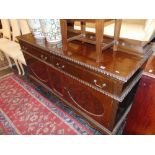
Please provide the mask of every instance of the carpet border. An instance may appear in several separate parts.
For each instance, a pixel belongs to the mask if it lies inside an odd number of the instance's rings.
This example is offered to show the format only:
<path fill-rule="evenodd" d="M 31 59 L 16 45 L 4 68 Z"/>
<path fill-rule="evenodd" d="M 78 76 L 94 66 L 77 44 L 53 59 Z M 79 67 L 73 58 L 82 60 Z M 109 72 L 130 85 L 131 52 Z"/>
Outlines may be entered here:
<path fill-rule="evenodd" d="M 4 76 L 0 78 L 0 80 L 3 80 L 5 78 L 11 78 L 13 80 L 23 88 L 27 93 L 33 97 L 38 101 L 46 108 L 49 110 L 55 115 L 68 126 L 72 129 L 78 134 L 85 135 L 85 134 L 89 135 L 93 135 L 93 132 L 86 127 L 75 119 L 74 117 L 70 115 L 65 111 L 63 111 L 60 107 L 56 105 L 51 101 L 49 100 L 45 97 L 39 92 L 32 87 L 28 82 L 22 79 L 17 75 L 13 74 L 15 73 L 9 73 L 11 74 L 4 75 Z M 60 116 L 59 115 L 59 114 L 52 110 L 48 106 L 49 103 L 51 103 L 53 108 L 59 109 L 57 110 L 64 114 L 65 117 L 70 119 L 72 122 L 72 124 L 71 124 L 67 122 L 66 122 L 65 118 L 64 118 Z M 42 97 L 43 101 L 36 97 L 40 95 Z M 77 127 L 81 130 L 79 130 L 73 126 L 77 124 L 78 124 L 78 126 Z M 28 88 L 29 89 L 33 92 L 33 94 L 29 92 Z"/>
<path fill-rule="evenodd" d="M 5 113 L 0 107 L 0 111 L 5 118 L 10 124 L 14 130 L 15 130 L 18 135 L 21 135 L 20 131 L 19 131 L 13 123 Z"/>

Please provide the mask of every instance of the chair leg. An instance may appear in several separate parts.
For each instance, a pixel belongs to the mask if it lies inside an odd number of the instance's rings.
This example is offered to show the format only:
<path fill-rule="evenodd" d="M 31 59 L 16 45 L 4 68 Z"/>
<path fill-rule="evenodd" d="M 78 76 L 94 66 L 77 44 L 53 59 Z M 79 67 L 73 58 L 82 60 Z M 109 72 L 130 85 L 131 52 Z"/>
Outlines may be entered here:
<path fill-rule="evenodd" d="M 4 53 L 9 64 L 9 67 L 12 68 L 12 64 L 10 59 L 8 55 L 5 53 Z"/>
<path fill-rule="evenodd" d="M 18 62 L 20 67 L 22 71 L 22 74 L 24 77 L 25 73 L 25 72 L 22 64 L 19 60 Z"/>
<path fill-rule="evenodd" d="M 18 73 L 20 75 L 21 75 L 21 71 L 18 63 L 16 59 L 14 59 L 16 67 L 17 67 Z"/>

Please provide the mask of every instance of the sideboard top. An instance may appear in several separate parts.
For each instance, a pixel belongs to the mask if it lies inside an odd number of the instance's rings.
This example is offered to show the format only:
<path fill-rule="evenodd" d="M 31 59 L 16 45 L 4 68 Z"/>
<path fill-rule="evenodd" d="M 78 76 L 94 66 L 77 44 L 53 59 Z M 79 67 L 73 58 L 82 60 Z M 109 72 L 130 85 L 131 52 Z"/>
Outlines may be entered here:
<path fill-rule="evenodd" d="M 114 52 L 112 49 L 108 49 L 105 51 L 103 51 L 103 62 L 99 63 L 96 62 L 96 57 L 95 46 L 90 44 L 82 43 L 78 41 L 70 42 L 68 45 L 68 49 L 67 53 L 64 53 L 61 47 L 61 44 L 56 45 L 50 44 L 44 39 L 42 40 L 35 39 L 32 34 L 28 34 L 18 37 L 18 39 L 28 43 L 39 48 L 41 48 L 46 51 L 59 56 L 63 58 L 73 62 L 84 66 L 88 68 L 107 75 L 122 81 L 127 82 L 130 77 L 142 66 L 147 59 L 149 57 L 142 57 L 134 55 L 119 51 Z"/>

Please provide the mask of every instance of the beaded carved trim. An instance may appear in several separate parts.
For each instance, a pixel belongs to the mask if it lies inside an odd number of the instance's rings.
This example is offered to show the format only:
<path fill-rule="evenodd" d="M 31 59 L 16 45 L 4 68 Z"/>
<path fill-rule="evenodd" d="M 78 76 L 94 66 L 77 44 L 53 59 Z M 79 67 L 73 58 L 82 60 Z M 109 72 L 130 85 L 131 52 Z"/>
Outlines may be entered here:
<path fill-rule="evenodd" d="M 123 77 L 118 75 L 116 75 L 108 71 L 106 71 L 102 69 L 95 67 L 92 66 L 76 60 L 66 56 L 59 53 L 57 52 L 60 52 L 61 49 L 59 49 L 49 50 L 44 47 L 35 45 L 27 41 L 22 39 L 21 37 L 20 40 L 21 40 L 38 48 L 38 47 L 44 50 L 65 59 L 77 64 L 78 64 L 89 69 L 99 73 L 103 74 L 107 76 L 109 76 L 115 79 L 125 82 L 127 82 L 133 75 L 145 62 L 152 53 L 152 49 L 148 50 L 147 55 L 144 56 L 144 57 L 139 63 L 136 67 L 127 77 Z"/>
<path fill-rule="evenodd" d="M 51 53 L 65 59 L 77 64 L 85 67 L 96 72 L 101 73 L 105 75 L 109 76 L 115 79 L 125 82 L 127 82 L 133 75 L 141 66 L 141 65 L 145 63 L 145 61 L 148 59 L 149 55 L 153 52 L 151 52 L 152 50 L 150 49 L 149 53 L 148 51 L 149 54 L 143 58 L 132 72 L 126 77 L 121 77 L 123 76 L 116 75 L 108 71 L 102 70 L 104 69 L 97 68 L 95 67 L 84 63 L 71 58 L 63 55 L 57 52 L 53 51 L 51 51 Z"/>
<path fill-rule="evenodd" d="M 66 75 L 75 80 L 76 80 L 81 83 L 99 92 L 103 93 L 103 94 L 108 96 L 114 99 L 115 100 L 120 101 L 118 102 L 122 102 L 123 100 L 135 85 L 139 80 L 141 78 L 142 72 L 140 72 L 130 85 L 125 89 L 120 97 L 118 97 L 101 89 L 97 87 L 93 86 L 93 85 L 78 78 L 68 73 L 67 73 L 61 69 L 58 68 L 40 59 L 29 53 L 25 51 L 24 51 L 25 53 L 44 63 L 48 65 L 54 69 Z"/>

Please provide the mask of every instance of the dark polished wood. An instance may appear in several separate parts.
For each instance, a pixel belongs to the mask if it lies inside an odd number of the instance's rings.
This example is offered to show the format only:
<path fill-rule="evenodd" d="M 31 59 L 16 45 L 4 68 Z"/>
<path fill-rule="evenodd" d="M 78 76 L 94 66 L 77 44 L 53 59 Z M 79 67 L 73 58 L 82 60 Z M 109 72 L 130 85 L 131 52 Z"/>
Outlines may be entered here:
<path fill-rule="evenodd" d="M 145 57 L 142 57 L 144 58 L 138 56 L 126 53 L 125 53 L 121 51 L 114 52 L 112 49 L 108 49 L 104 52 L 102 53 L 103 61 L 104 62 L 97 63 L 95 57 L 96 55 L 95 48 L 93 45 L 89 44 L 83 44 L 79 42 L 72 42 L 68 45 L 68 49 L 67 54 L 64 53 L 60 47 L 56 48 L 55 45 L 48 44 L 45 40 L 40 41 L 35 39 L 32 34 L 28 34 L 30 35 L 24 35 L 19 39 L 22 41 L 23 39 L 24 43 L 24 44 L 21 42 L 21 45 L 23 48 L 25 44 L 28 46 L 26 43 L 27 43 L 31 46 L 36 47 L 42 50 L 46 51 L 46 53 L 51 53 L 52 50 L 54 52 L 56 49 L 56 53 L 57 53 L 65 57 L 78 61 L 87 65 L 89 65 L 98 69 L 102 72 L 103 71 L 105 71 L 113 74 L 126 79 L 128 80 L 131 76 L 132 73 L 137 71 L 137 68 L 140 68 L 141 64 L 141 63 L 144 59 L 145 62 Z"/>
<path fill-rule="evenodd" d="M 65 99 L 70 103 L 82 111 L 86 114 L 91 117 L 102 125 L 109 129 L 112 129 L 115 121 L 115 117 L 117 110 L 118 106 L 111 98 L 96 91 L 84 85 L 79 82 L 77 82 L 71 78 L 67 77 L 64 77 L 64 91 Z"/>
<path fill-rule="evenodd" d="M 32 57 L 28 54 L 25 53 L 24 56 L 27 61 L 27 63 L 29 66 L 29 74 L 33 75 L 34 77 L 40 80 L 40 81 L 48 86 L 50 85 L 50 81 L 48 77 L 48 69 L 45 63 L 41 62 L 37 59 Z"/>
<path fill-rule="evenodd" d="M 149 60 L 146 66 L 142 77 L 140 82 L 138 90 L 136 94 L 134 102 L 130 112 L 128 116 L 127 122 L 124 130 L 124 134 L 155 134 L 155 56 L 152 56 Z"/>
<path fill-rule="evenodd" d="M 141 70 L 143 69 L 143 65 L 146 61 L 147 57 L 143 57 L 136 56 L 118 51 L 116 52 L 111 48 L 102 53 L 103 60 L 100 64 L 96 62 L 96 51 L 94 46 L 86 43 L 82 43 L 78 41 L 74 41 L 69 43 L 66 52 L 63 51 L 60 44 L 56 45 L 49 44 L 44 40 L 37 40 L 30 34 L 24 35 L 18 38 L 28 66 L 30 79 L 41 85 L 56 95 L 66 103 L 70 107 L 74 110 L 81 116 L 88 120 L 89 123 L 100 130 L 104 133 L 108 134 L 112 133 L 114 126 L 122 119 L 121 117 L 126 110 L 130 104 L 133 97 L 134 87 L 138 81 L 141 76 Z"/>

